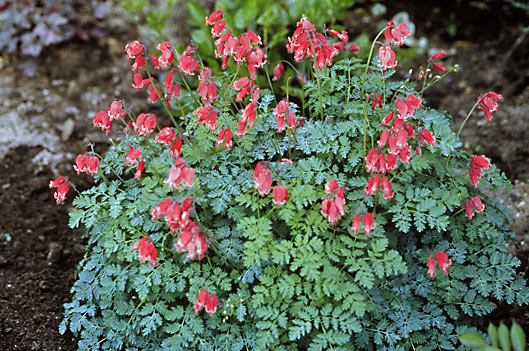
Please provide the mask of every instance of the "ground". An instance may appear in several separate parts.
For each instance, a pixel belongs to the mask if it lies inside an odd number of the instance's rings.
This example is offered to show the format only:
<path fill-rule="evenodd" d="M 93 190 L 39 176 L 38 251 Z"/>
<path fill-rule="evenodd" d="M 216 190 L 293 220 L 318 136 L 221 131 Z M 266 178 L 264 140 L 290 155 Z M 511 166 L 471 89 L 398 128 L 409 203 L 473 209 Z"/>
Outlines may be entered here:
<path fill-rule="evenodd" d="M 138 111 L 146 107 L 145 96 L 129 87 L 131 76 L 123 50 L 124 44 L 137 37 L 133 23 L 117 20 L 128 15 L 117 9 L 111 18 L 107 18 L 105 37 L 84 42 L 78 39 L 47 49 L 37 61 L 38 67 L 33 77 L 26 77 L 20 68 L 22 61 L 13 57 L 3 59 L 0 74 L 0 210 L 0 313 L 0 350 L 76 350 L 76 343 L 71 334 L 59 335 L 58 325 L 62 317 L 64 303 L 70 300 L 69 290 L 74 281 L 75 265 L 83 257 L 84 248 L 80 230 L 70 230 L 67 225 L 71 200 L 58 207 L 48 186 L 49 179 L 66 173 L 82 189 L 90 185 L 90 178 L 75 175 L 72 165 L 76 154 L 87 151 L 86 141 L 105 144 L 104 135 L 93 127 L 91 121 L 97 111 L 107 107 L 115 97 L 122 97 Z M 514 183 L 514 193 L 494 195 L 514 211 L 515 221 L 512 226 L 518 240 L 508 245 L 522 262 L 517 274 L 529 278 L 529 150 L 526 142 L 529 138 L 529 38 L 523 37 L 522 27 L 529 26 L 527 15 L 506 3 L 449 1 L 442 7 L 428 7 L 428 16 L 413 2 L 399 2 L 383 16 L 389 18 L 399 11 L 407 11 L 416 27 L 416 37 L 428 38 L 428 46 L 447 51 L 446 65 L 459 64 L 460 71 L 429 90 L 424 98 L 429 106 L 447 110 L 453 115 L 457 128 L 480 94 L 492 90 L 502 94 L 504 98 L 491 123 L 476 111 L 461 134 L 463 146 L 478 154 L 485 154 L 506 173 Z M 351 34 L 366 30 L 373 36 L 376 19 L 370 12 L 370 3 L 360 1 L 347 18 Z M 492 320 L 515 318 L 529 330 L 529 309 L 500 305 Z M 419 65 L 423 59 L 414 56 L 407 64 Z"/>

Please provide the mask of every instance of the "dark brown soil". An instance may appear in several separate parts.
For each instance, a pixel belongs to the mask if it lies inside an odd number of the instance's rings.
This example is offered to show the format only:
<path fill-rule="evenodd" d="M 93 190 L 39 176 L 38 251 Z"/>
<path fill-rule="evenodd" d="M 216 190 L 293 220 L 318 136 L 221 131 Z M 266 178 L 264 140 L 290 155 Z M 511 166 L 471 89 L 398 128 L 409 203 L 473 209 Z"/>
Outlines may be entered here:
<path fill-rule="evenodd" d="M 2 187 L 0 198 L 2 213 L 0 217 L 0 312 L 0 350 L 73 350 L 77 348 L 71 334 L 58 335 L 58 325 L 62 319 L 63 305 L 69 298 L 69 290 L 74 281 L 74 270 L 77 263 L 82 257 L 84 249 L 79 230 L 73 231 L 67 227 L 68 217 L 68 205 L 57 206 L 48 185 L 49 181 L 53 176 L 49 169 L 35 173 L 35 168 L 30 159 L 40 150 L 36 148 L 20 147 L 13 150 L 4 158 L 0 167 L 0 183 Z"/>
<path fill-rule="evenodd" d="M 87 43 L 73 42 L 45 51 L 35 77 L 30 80 L 19 71 L 8 69 L 0 72 L 14 88 L 0 96 L 12 109 L 31 118 L 39 111 L 19 109 L 18 105 L 32 100 L 27 96 L 45 99 L 43 90 L 48 89 L 61 99 L 58 104 L 50 100 L 44 106 L 36 121 L 47 124 L 50 132 L 60 136 L 64 125 L 71 118 L 75 124 L 70 134 L 57 139 L 58 146 L 19 146 L 10 150 L 0 161 L 0 350 L 76 350 L 76 343 L 71 334 L 60 335 L 57 330 L 63 314 L 63 305 L 71 299 L 69 291 L 74 281 L 74 270 L 84 251 L 80 231 L 68 229 L 68 212 L 73 194 L 65 205 L 56 206 L 48 181 L 58 175 L 51 167 L 75 179 L 80 186 L 89 186 L 88 180 L 72 174 L 73 154 L 86 151 L 85 138 L 88 134 L 93 141 L 99 133 L 90 124 L 96 110 L 106 108 L 116 94 L 130 94 L 126 98 L 137 106 L 145 102 L 143 97 L 130 92 L 130 76 L 122 47 L 136 35 L 131 25 L 126 32 L 108 30 L 109 38 Z M 508 2 L 495 1 L 448 1 L 436 5 L 407 1 L 393 3 L 384 18 L 389 18 L 399 11 L 407 11 L 417 28 L 416 37 L 427 36 L 430 46 L 449 52 L 444 64 L 460 64 L 461 71 L 428 91 L 426 98 L 428 105 L 447 110 L 455 117 L 457 128 L 480 94 L 492 90 L 505 96 L 491 124 L 475 111 L 462 134 L 463 145 L 474 152 L 487 155 L 514 181 L 521 181 L 523 191 L 503 198 L 519 216 L 516 232 L 520 241 L 528 241 L 529 223 L 526 206 L 516 207 L 528 198 L 529 162 L 529 103 L 529 36 L 507 55 L 522 33 L 522 28 L 529 25 L 527 14 L 513 8 Z M 493 320 L 516 318 L 529 332 L 529 309 L 500 305 L 494 315 Z M 354 31 L 368 30 L 372 36 L 374 29 L 364 25 L 363 16 L 371 16 L 367 9 L 372 3 L 360 2 L 350 15 Z M 48 149 L 65 158 L 39 168 L 32 160 L 35 155 Z M 529 252 L 513 246 L 522 263 L 518 273 L 527 279 L 529 275 Z M 63 103 L 77 107 L 77 113 L 66 113 L 55 109 Z M 449 35 L 447 26 L 455 26 L 456 32 Z M 421 58 L 416 58 L 411 64 L 421 65 Z M 0 107 L 0 118 L 7 112 Z M 114 91 L 118 85 L 123 93 Z"/>

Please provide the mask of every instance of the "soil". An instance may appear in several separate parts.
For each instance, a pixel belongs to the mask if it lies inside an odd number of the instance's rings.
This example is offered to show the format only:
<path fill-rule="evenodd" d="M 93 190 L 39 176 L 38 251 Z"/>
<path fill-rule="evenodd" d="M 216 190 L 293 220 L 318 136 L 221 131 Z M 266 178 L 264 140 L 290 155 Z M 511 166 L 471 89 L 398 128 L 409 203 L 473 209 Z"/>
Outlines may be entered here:
<path fill-rule="evenodd" d="M 64 205 L 57 206 L 48 187 L 49 180 L 60 175 L 67 175 L 82 189 L 90 186 L 90 178 L 75 175 L 72 166 L 76 154 L 88 151 L 86 141 L 105 145 L 106 138 L 91 122 L 97 111 L 108 106 L 115 97 L 124 98 L 136 111 L 146 107 L 145 96 L 131 89 L 129 64 L 123 53 L 124 44 L 138 36 L 134 24 L 120 19 L 131 17 L 118 7 L 105 21 L 105 37 L 88 41 L 74 40 L 48 49 L 38 58 L 34 77 L 26 77 L 22 68 L 32 64 L 16 58 L 4 59 L 0 74 L 0 211 L 0 318 L 0 350 L 76 350 L 76 342 L 71 334 L 59 335 L 58 326 L 62 318 L 63 304 L 71 299 L 69 292 L 75 278 L 74 273 L 76 265 L 83 256 L 84 246 L 80 230 L 71 230 L 67 225 L 72 195 Z M 472 2 L 450 1 L 428 5 L 428 17 L 418 1 L 393 2 L 387 13 L 378 17 L 369 10 L 374 3 L 358 1 L 347 23 L 351 36 L 365 30 L 372 36 L 376 30 L 376 23 L 401 11 L 407 11 L 417 30 L 415 37 L 426 37 L 429 49 L 444 50 L 448 53 L 443 65 L 459 64 L 461 70 L 427 91 L 425 98 L 429 106 L 447 110 L 455 117 L 455 129 L 459 126 L 480 94 L 492 90 L 502 94 L 504 98 L 491 123 L 475 111 L 460 136 L 463 146 L 478 154 L 486 154 L 515 183 L 512 194 L 502 193 L 494 195 L 514 212 L 515 222 L 511 225 L 518 239 L 508 246 L 522 261 L 517 274 L 529 279 L 529 150 L 527 143 L 529 131 L 529 38 L 523 36 L 523 28 L 529 26 L 529 16 L 521 10 L 516 10 L 507 2 Z M 491 320 L 515 318 L 529 331 L 529 308 L 500 305 Z M 400 63 L 400 67 L 417 67 L 424 63 L 425 54 Z"/>

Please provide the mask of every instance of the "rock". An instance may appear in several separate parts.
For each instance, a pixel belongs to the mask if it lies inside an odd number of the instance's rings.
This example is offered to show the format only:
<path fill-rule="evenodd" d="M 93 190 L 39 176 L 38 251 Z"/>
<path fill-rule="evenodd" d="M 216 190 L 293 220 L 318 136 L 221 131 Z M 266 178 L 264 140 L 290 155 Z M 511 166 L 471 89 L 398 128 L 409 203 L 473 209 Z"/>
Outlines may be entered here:
<path fill-rule="evenodd" d="M 43 280 L 44 281 L 40 281 L 38 285 L 39 289 L 41 289 L 43 291 L 49 290 L 49 286 L 48 282 Z"/>
<path fill-rule="evenodd" d="M 62 250 L 63 252 L 62 244 L 57 242 L 51 242 L 48 247 L 48 252 L 47 257 L 48 265 L 59 262 L 62 256 Z"/>
<path fill-rule="evenodd" d="M 8 261 L 4 256 L 0 255 L 0 266 L 3 266 L 7 264 L 8 262 Z"/>
<path fill-rule="evenodd" d="M 75 124 L 74 120 L 70 118 L 63 123 L 61 130 L 62 131 L 61 135 L 61 139 L 64 141 L 68 141 L 71 136 L 74 130 Z"/>

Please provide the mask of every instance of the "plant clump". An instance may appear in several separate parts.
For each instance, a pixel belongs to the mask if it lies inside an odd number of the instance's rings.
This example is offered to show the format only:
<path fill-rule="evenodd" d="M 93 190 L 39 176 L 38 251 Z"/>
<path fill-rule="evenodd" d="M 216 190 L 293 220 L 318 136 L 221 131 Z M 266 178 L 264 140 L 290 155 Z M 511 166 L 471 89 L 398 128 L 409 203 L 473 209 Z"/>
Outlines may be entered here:
<path fill-rule="evenodd" d="M 237 36 L 226 24 L 221 10 L 205 18 L 216 40 L 216 56 L 223 61 L 219 71 L 205 66 L 192 45 L 180 54 L 166 41 L 151 52 L 137 40 L 126 45 L 126 54 L 132 61 L 133 87 L 147 90 L 148 99 L 158 110 L 139 113 L 118 98 L 94 117 L 94 125 L 110 136 L 113 146 L 104 157 L 93 152 L 79 156 L 75 170 L 92 174 L 96 185 L 76 196 L 69 226 L 84 225 L 88 246 L 72 290 L 73 301 L 67 304 L 61 332 L 70 329 L 79 339 L 79 350 L 247 350 L 290 350 L 455 349 L 460 347 L 456 336 L 470 330 L 476 318 L 491 313 L 497 300 L 523 304 L 529 302 L 529 288 L 513 275 L 520 262 L 506 251 L 505 241 L 513 235 L 505 226 L 510 214 L 481 190 L 510 186 L 504 175 L 484 156 L 474 156 L 460 149 L 448 114 L 426 107 L 421 93 L 440 78 L 431 74 L 430 64 L 445 75 L 454 70 L 440 65 L 441 54 L 432 56 L 416 81 L 391 81 L 397 63 L 394 50 L 409 34 L 406 25 L 388 22 L 372 44 L 367 64 L 348 50 L 347 32 L 320 31 L 304 16 L 288 40 L 295 61 L 269 62 L 260 36 L 250 30 Z M 281 76 L 282 69 L 273 69 L 275 85 L 259 86 L 256 77 L 266 75 L 266 66 L 290 65 L 301 78 L 295 83 Z M 474 106 L 496 110 L 493 93 L 482 95 Z M 49 187 L 57 187 L 57 202 L 64 200 L 67 178 L 52 181 Z M 298 100 L 287 93 L 293 85 L 304 92 Z M 386 40 L 374 59 L 375 47 L 383 33 Z M 286 97 L 273 93 L 283 84 Z"/>

